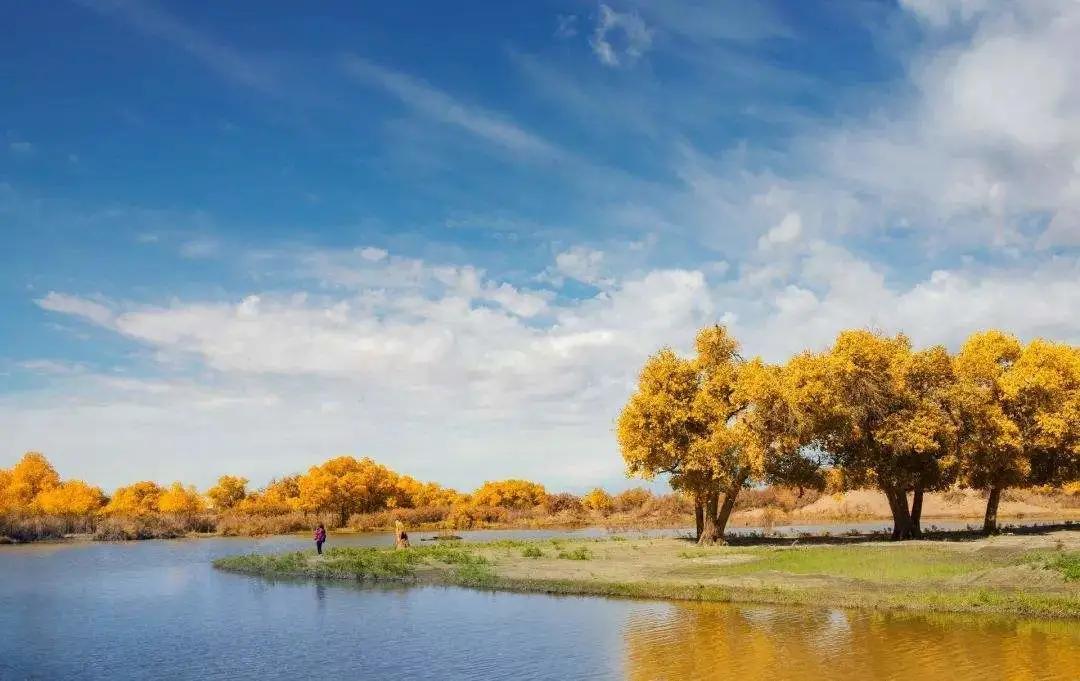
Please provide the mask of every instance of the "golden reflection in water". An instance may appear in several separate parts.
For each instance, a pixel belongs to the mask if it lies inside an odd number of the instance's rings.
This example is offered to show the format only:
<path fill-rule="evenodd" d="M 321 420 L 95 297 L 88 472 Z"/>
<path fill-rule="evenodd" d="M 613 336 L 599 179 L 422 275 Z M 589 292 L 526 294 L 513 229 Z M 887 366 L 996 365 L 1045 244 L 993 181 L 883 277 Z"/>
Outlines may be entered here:
<path fill-rule="evenodd" d="M 642 604 L 635 607 L 624 629 L 627 678 L 639 681 L 702 679 L 823 680 L 837 678 L 866 679 L 946 679 L 1011 680 L 1080 679 L 1080 623 L 1073 621 L 1034 621 L 983 615 L 885 613 L 881 612 L 714 604 Z"/>

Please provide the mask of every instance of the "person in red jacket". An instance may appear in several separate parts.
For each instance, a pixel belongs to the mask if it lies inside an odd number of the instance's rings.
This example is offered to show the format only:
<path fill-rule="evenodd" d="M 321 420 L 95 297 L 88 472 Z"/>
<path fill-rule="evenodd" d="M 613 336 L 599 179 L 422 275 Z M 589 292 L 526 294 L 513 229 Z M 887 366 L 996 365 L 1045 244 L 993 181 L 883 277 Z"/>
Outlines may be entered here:
<path fill-rule="evenodd" d="M 318 554 L 322 555 L 322 546 L 326 539 L 326 532 L 323 524 L 320 522 L 314 533 L 314 538 Z"/>

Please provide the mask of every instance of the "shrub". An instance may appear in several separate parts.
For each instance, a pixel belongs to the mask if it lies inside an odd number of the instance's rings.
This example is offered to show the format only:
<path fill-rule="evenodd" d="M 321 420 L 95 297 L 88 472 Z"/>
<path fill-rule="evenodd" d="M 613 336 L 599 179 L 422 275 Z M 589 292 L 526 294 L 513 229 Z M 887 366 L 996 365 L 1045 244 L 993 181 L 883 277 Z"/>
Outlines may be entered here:
<path fill-rule="evenodd" d="M 544 506 L 547 512 L 552 514 L 564 512 L 571 513 L 580 513 L 584 508 L 582 500 L 570 493 L 548 494 Z"/>
<path fill-rule="evenodd" d="M 575 549 L 568 551 L 564 550 L 560 550 L 557 556 L 559 559 L 580 560 L 590 560 L 592 556 L 588 548 L 584 546 L 580 546 Z"/>
<path fill-rule="evenodd" d="M 543 504 L 548 496 L 544 487 L 538 483 L 517 479 L 508 479 L 499 481 L 487 481 L 472 494 L 472 503 L 478 506 L 494 506 L 518 509 L 528 508 Z"/>
<path fill-rule="evenodd" d="M 819 499 L 821 495 L 820 491 L 810 488 L 800 488 L 777 485 L 773 485 L 760 488 L 754 488 L 743 490 L 738 497 L 736 504 L 736 510 L 743 510 L 757 508 L 773 508 L 788 513 L 808 505 Z"/>
<path fill-rule="evenodd" d="M 521 556 L 527 558 L 539 558 L 543 557 L 543 554 L 539 547 L 533 545 L 529 545 L 522 549 Z"/>
<path fill-rule="evenodd" d="M 216 527 L 219 534 L 226 536 L 261 536 L 279 534 L 284 534 L 309 530 L 317 525 L 321 521 L 325 522 L 320 516 L 298 512 L 266 516 L 230 512 L 221 514 L 218 518 Z"/>
<path fill-rule="evenodd" d="M 496 523 L 507 522 L 510 513 L 505 508 L 489 506 L 480 506 L 470 503 L 455 505 L 451 510 L 446 520 L 447 524 L 453 529 L 468 529 L 481 526 L 488 523 Z"/>
<path fill-rule="evenodd" d="M 143 515 L 139 516 L 111 516 L 103 519 L 98 523 L 93 538 L 98 541 L 114 541 L 176 538 L 185 536 L 188 531 L 176 518 L 164 515 Z"/>
<path fill-rule="evenodd" d="M 582 501 L 584 506 L 589 509 L 603 514 L 607 514 L 614 510 L 615 504 L 613 497 L 601 488 L 594 488 L 584 495 Z"/>
<path fill-rule="evenodd" d="M 48 539 L 59 539 L 69 532 L 69 520 L 60 517 L 40 515 L 36 516 L 30 516 L 18 514 L 5 514 L 0 516 L 0 537 L 6 537 L 17 542 L 27 542 Z"/>
<path fill-rule="evenodd" d="M 653 498 L 653 494 L 648 490 L 642 487 L 636 487 L 624 491 L 615 496 L 613 500 L 616 510 L 623 512 L 635 510 L 640 508 Z"/>

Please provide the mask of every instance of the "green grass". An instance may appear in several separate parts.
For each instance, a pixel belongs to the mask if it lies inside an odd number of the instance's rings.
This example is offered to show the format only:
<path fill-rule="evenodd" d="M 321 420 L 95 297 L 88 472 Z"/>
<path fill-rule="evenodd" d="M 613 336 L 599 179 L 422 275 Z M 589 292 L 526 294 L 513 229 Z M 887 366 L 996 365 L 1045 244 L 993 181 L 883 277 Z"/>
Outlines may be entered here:
<path fill-rule="evenodd" d="M 298 576 L 367 579 L 400 579 L 414 577 L 419 566 L 427 564 L 438 563 L 449 565 L 477 567 L 486 563 L 486 559 L 472 551 L 456 546 L 435 545 L 401 550 L 344 547 L 327 550 L 321 558 L 308 551 L 302 551 L 273 555 L 252 554 L 229 557 L 216 560 L 213 565 L 219 569 L 268 576 Z"/>
<path fill-rule="evenodd" d="M 800 575 L 824 575 L 880 582 L 910 582 L 954 577 L 981 571 L 1004 564 L 991 558 L 974 554 L 962 554 L 932 547 L 824 546 L 823 547 L 738 549 L 738 553 L 752 555 L 753 559 L 746 562 L 717 566 L 717 574 L 744 575 L 768 571 Z"/>
<path fill-rule="evenodd" d="M 522 557 L 529 558 L 539 558 L 543 557 L 543 553 L 539 547 L 534 545 L 530 545 L 523 548 L 521 552 Z"/>
<path fill-rule="evenodd" d="M 1080 551 L 1066 552 L 1056 551 L 1054 552 L 1038 552 L 1030 554 L 1030 561 L 1038 567 L 1059 572 L 1066 581 L 1080 581 Z"/>
<path fill-rule="evenodd" d="M 564 550 L 560 550 L 557 556 L 558 559 L 581 560 L 589 560 L 592 558 L 592 554 L 586 546 L 581 546 L 568 551 Z"/>

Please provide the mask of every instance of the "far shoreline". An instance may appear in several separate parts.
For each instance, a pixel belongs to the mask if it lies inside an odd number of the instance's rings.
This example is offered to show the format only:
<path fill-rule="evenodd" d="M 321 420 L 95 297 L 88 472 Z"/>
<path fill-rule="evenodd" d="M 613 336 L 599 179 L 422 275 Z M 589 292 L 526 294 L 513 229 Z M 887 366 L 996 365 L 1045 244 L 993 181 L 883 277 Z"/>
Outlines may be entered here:
<path fill-rule="evenodd" d="M 588 530 L 600 530 L 611 535 L 683 530 L 692 534 L 692 517 L 682 522 L 610 526 L 595 523 L 553 524 L 496 524 L 466 529 L 448 529 L 437 524 L 424 524 L 407 529 L 414 534 L 434 534 L 429 537 L 415 537 L 421 541 L 446 540 L 445 534 L 488 532 L 576 532 Z M 890 531 L 891 517 L 845 518 L 838 517 L 777 524 L 767 531 L 764 525 L 733 519 L 728 526 L 728 537 L 791 538 L 802 535 L 806 540 L 816 535 L 810 532 L 799 532 L 798 528 L 847 527 L 883 523 L 880 530 L 847 530 L 848 535 L 854 537 L 872 537 Z M 59 538 L 46 538 L 29 541 L 18 541 L 0 536 L 0 546 L 16 546 L 85 543 L 123 543 L 155 540 L 199 539 L 262 539 L 276 537 L 307 537 L 308 531 L 256 534 L 225 534 L 213 532 L 191 532 L 177 536 L 102 540 L 89 533 L 72 534 Z M 1033 516 L 1002 517 L 999 535 L 1036 528 L 1055 527 L 1066 529 L 1080 526 L 1080 513 Z M 953 533 L 978 534 L 982 521 L 981 517 L 940 516 L 924 518 L 927 536 Z M 370 536 L 393 533 L 394 527 L 362 529 L 344 527 L 327 531 L 330 537 Z M 934 521 L 954 525 L 964 523 L 964 527 L 939 528 Z M 827 529 L 823 536 L 831 536 Z"/>

